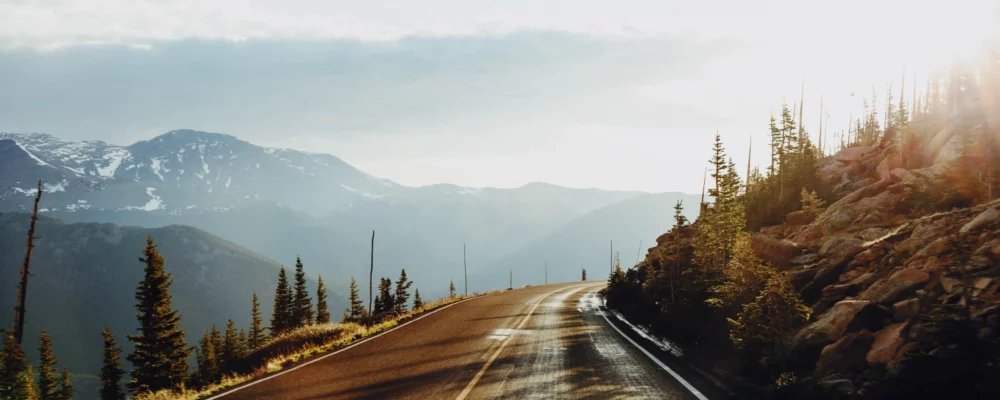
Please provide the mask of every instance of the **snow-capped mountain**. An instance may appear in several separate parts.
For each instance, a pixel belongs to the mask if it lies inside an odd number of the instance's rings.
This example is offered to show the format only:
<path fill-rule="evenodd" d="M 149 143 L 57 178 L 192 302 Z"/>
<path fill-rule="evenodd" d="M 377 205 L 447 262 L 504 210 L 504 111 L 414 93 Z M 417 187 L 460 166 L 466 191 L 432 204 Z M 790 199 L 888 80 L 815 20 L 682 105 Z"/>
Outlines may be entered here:
<path fill-rule="evenodd" d="M 489 202 L 523 204 L 562 204 L 576 212 L 582 212 L 638 195 L 634 192 L 570 189 L 548 184 L 530 184 L 517 189 L 469 188 L 446 184 L 413 188 L 366 174 L 333 155 L 257 146 L 229 135 L 188 130 L 176 130 L 129 146 L 118 146 L 99 141 L 70 142 L 45 134 L 0 133 L 0 210 L 30 210 L 35 183 L 40 179 L 44 181 L 45 211 L 72 212 L 82 210 L 133 210 L 179 214 L 224 210 L 263 201 L 271 201 L 315 215 L 324 215 L 335 210 L 344 210 L 369 202 Z"/>

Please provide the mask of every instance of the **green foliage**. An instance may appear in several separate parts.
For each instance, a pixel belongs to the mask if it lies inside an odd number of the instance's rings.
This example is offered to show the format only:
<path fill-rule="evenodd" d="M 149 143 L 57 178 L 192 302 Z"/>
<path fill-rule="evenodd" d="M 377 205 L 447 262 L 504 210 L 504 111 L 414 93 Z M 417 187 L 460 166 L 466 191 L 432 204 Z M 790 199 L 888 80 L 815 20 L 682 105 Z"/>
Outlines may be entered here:
<path fill-rule="evenodd" d="M 57 362 L 53 354 L 52 343 L 46 331 L 42 330 L 40 335 L 39 344 L 39 349 L 40 355 L 38 369 L 38 395 L 41 400 L 54 400 L 58 399 L 58 388 L 57 373 L 55 367 Z"/>
<path fill-rule="evenodd" d="M 220 369 L 217 363 L 218 358 L 215 345 L 212 341 L 211 333 L 206 330 L 199 344 L 196 354 L 196 363 L 197 369 L 193 383 L 196 386 L 205 386 L 214 382 L 220 375 Z"/>
<path fill-rule="evenodd" d="M 345 314 L 345 322 L 350 321 L 359 321 L 365 317 L 366 313 L 363 301 L 360 297 L 358 287 L 355 278 L 351 277 L 349 292 L 350 292 L 349 299 L 349 307 Z"/>
<path fill-rule="evenodd" d="M 221 352 L 219 352 L 220 366 L 223 371 L 231 371 L 235 368 L 242 352 L 240 349 L 241 345 L 239 342 L 238 333 L 233 320 L 229 318 L 225 331 L 221 348 Z"/>
<path fill-rule="evenodd" d="M 144 266 L 144 279 L 139 283 L 135 297 L 137 301 L 136 307 L 140 334 L 127 336 L 129 340 L 134 343 L 134 351 L 127 357 L 133 366 L 131 380 L 128 385 L 130 391 L 135 394 L 173 388 L 183 383 L 187 375 L 188 369 L 187 359 L 190 354 L 184 338 L 184 331 L 179 328 L 180 317 L 177 311 L 171 308 L 171 296 L 168 290 L 172 282 L 169 274 L 164 271 L 164 259 L 158 252 L 152 238 L 148 237 L 146 246 L 140 259 Z"/>
<path fill-rule="evenodd" d="M 330 313 L 328 312 L 327 299 L 327 293 L 321 276 L 318 276 L 317 291 L 316 300 L 317 298 L 316 322 L 320 324 L 330 323 Z"/>
<path fill-rule="evenodd" d="M 762 290 L 769 277 L 773 272 L 773 268 L 766 265 L 754 254 L 750 244 L 750 234 L 741 231 L 737 236 L 732 252 L 733 256 L 722 272 L 722 283 L 711 288 L 710 290 L 714 297 L 708 300 L 709 305 L 725 309 L 727 316 L 734 316 L 743 309 L 744 305 L 751 303 Z"/>
<path fill-rule="evenodd" d="M 453 280 L 450 280 L 449 289 L 449 297 L 455 297 L 456 293 L 455 285 L 454 284 Z"/>
<path fill-rule="evenodd" d="M 803 304 L 801 300 L 786 279 L 776 272 L 771 271 L 763 288 L 753 301 L 745 305 L 735 320 L 730 320 L 731 327 L 730 338 L 737 349 L 750 350 L 770 348 L 776 345 L 783 345 L 788 336 L 810 317 L 812 310 Z"/>
<path fill-rule="evenodd" d="M 585 268 L 583 268 L 582 271 L 581 275 L 581 279 L 582 281 L 586 281 L 587 279 L 587 272 Z"/>
<path fill-rule="evenodd" d="M 100 397 L 101 400 L 124 400 L 126 397 L 121 382 L 123 378 L 124 372 L 121 365 L 120 357 L 121 349 L 117 344 L 113 334 L 110 328 L 105 328 L 102 332 L 104 344 L 103 349 L 103 361 L 99 376 L 101 382 Z"/>
<path fill-rule="evenodd" d="M 418 309 L 423 306 L 423 301 L 420 295 L 419 290 L 420 289 L 415 289 L 414 293 L 413 308 L 414 310 Z"/>
<path fill-rule="evenodd" d="M 259 303 L 255 290 L 252 297 L 252 313 L 251 324 L 248 336 L 247 337 L 246 344 L 249 351 L 253 351 L 267 343 L 267 337 L 264 330 L 262 318 L 259 309 Z"/>
<path fill-rule="evenodd" d="M 414 282 L 408 280 L 405 269 L 402 269 L 400 276 L 396 283 L 395 292 L 393 296 L 393 305 L 392 309 L 395 313 L 400 314 L 407 312 L 409 298 L 410 296 L 408 291 Z"/>
<path fill-rule="evenodd" d="M 294 328 L 312 324 L 313 320 L 313 314 L 311 300 L 308 293 L 306 285 L 306 280 L 301 259 L 297 257 L 296 262 L 294 292 L 291 310 L 291 318 L 292 322 L 291 327 Z"/>
<path fill-rule="evenodd" d="M 708 191 L 714 199 L 714 203 L 710 205 L 703 205 L 701 214 L 696 224 L 696 233 L 695 260 L 697 264 L 709 271 L 720 271 L 728 261 L 736 237 L 745 227 L 745 213 L 743 200 L 740 195 L 742 184 L 731 158 L 726 162 L 722 161 L 727 158 L 720 137 L 717 133 L 715 143 L 713 147 L 713 157 L 711 161 L 714 169 L 712 176 L 715 180 L 717 186 Z"/>
<path fill-rule="evenodd" d="M 0 399 L 25 399 L 30 400 L 38 398 L 35 389 L 32 368 L 20 346 L 15 340 L 12 332 L 2 331 L 4 338 L 3 347 L 0 353 Z"/>
<path fill-rule="evenodd" d="M 377 300 L 381 300 L 375 304 L 376 306 L 374 311 L 375 315 L 394 310 L 395 305 L 392 291 L 392 282 L 389 278 L 381 277 L 378 288 L 379 294 Z"/>
<path fill-rule="evenodd" d="M 278 285 L 275 290 L 274 303 L 270 329 L 272 337 L 276 337 L 290 330 L 294 327 L 292 311 L 293 309 L 293 296 L 291 287 L 289 285 L 286 273 L 283 265 L 279 271 Z"/>
<path fill-rule="evenodd" d="M 60 379 L 59 387 L 56 394 L 55 399 L 60 400 L 72 400 L 74 391 L 73 386 L 71 380 L 71 376 L 68 370 L 68 368 L 64 367 L 61 374 Z"/>

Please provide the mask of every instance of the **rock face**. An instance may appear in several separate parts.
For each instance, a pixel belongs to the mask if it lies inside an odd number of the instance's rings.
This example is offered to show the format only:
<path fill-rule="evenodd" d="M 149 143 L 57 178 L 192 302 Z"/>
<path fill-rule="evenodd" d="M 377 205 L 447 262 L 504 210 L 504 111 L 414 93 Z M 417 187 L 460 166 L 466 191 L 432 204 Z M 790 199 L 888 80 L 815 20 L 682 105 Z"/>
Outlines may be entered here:
<path fill-rule="evenodd" d="M 751 236 L 751 247 L 754 253 L 763 260 L 771 263 L 776 266 L 781 267 L 787 266 L 794 257 L 798 256 L 801 252 L 800 248 L 793 243 L 786 240 L 775 239 L 762 234 L 755 234 Z"/>
<path fill-rule="evenodd" d="M 867 300 L 876 303 L 891 303 L 896 301 L 906 292 L 914 289 L 928 281 L 930 277 L 927 273 L 919 270 L 914 267 L 910 267 L 893 273 L 888 279 L 877 282 L 873 285 L 859 297 L 863 300 Z"/>
<path fill-rule="evenodd" d="M 995 208 L 988 208 L 962 227 L 959 231 L 961 233 L 966 233 L 977 230 L 981 228 L 994 223 L 1000 220 L 1000 212 Z"/>
<path fill-rule="evenodd" d="M 872 303 L 868 301 L 856 300 L 844 300 L 837 303 L 819 319 L 800 331 L 795 338 L 795 342 L 797 346 L 805 346 L 811 344 L 816 344 L 829 343 L 835 341 L 842 336 L 855 319 L 855 316 L 860 313 L 863 309 Z"/>
<path fill-rule="evenodd" d="M 816 364 L 814 376 L 821 377 L 836 373 L 847 374 L 859 372 L 865 369 L 868 365 L 866 359 L 875 337 L 869 330 L 861 330 L 844 336 L 834 343 L 823 348 L 819 359 Z"/>
<path fill-rule="evenodd" d="M 906 342 L 905 332 L 908 325 L 907 323 L 897 323 L 882 329 L 875 333 L 872 345 L 866 356 L 868 363 L 873 365 L 878 364 L 887 364 L 896 361 L 899 350 Z"/>

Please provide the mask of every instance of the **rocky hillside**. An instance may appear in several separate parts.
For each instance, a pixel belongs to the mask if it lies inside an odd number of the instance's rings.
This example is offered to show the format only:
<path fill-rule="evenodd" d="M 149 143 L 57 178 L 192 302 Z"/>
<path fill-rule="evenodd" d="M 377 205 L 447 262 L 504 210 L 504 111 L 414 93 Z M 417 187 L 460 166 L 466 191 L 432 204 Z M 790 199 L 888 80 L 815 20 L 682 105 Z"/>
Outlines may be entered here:
<path fill-rule="evenodd" d="M 845 395 L 870 382 L 872 370 L 897 369 L 908 354 L 926 354 L 941 361 L 970 349 L 933 333 L 937 323 L 929 318 L 945 306 L 967 314 L 979 340 L 990 340 L 1000 329 L 1000 201 L 971 207 L 947 208 L 948 179 L 946 158 L 930 167 L 914 170 L 900 168 L 892 152 L 873 146 L 847 148 L 836 155 L 821 160 L 820 175 L 834 190 L 838 200 L 810 215 L 802 212 L 789 214 L 786 224 L 764 228 L 751 238 L 756 254 L 785 272 L 805 303 L 813 309 L 812 320 L 795 333 L 791 349 L 799 362 L 811 367 L 812 378 Z"/>

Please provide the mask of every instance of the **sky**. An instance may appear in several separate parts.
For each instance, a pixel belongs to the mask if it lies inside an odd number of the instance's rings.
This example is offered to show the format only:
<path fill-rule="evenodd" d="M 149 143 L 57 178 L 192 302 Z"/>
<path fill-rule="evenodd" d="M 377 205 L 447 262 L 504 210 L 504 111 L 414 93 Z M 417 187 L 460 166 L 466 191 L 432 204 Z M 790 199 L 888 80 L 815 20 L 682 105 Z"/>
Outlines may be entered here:
<path fill-rule="evenodd" d="M 990 0 L 699 1 L 653 0 L 587 1 L 475 1 L 471 0 L 375 1 L 287 0 L 278 1 L 0 0 L 0 132 L 47 132 L 67 140 L 100 140 L 125 145 L 176 129 L 186 128 L 231 134 L 256 144 L 334 154 L 371 174 L 408 185 L 451 183 L 467 186 L 517 187 L 536 180 L 567 186 L 624 190 L 700 192 L 713 135 L 718 131 L 737 165 L 766 163 L 767 118 L 785 103 L 804 101 L 803 118 L 811 135 L 818 132 L 821 100 L 827 132 L 838 132 L 859 110 L 861 98 L 875 91 L 882 102 L 888 89 L 923 87 L 923 76 L 959 57 L 971 57 L 989 32 L 996 4 Z"/>

